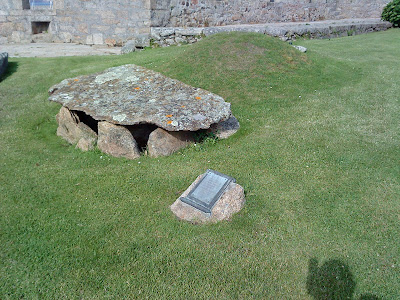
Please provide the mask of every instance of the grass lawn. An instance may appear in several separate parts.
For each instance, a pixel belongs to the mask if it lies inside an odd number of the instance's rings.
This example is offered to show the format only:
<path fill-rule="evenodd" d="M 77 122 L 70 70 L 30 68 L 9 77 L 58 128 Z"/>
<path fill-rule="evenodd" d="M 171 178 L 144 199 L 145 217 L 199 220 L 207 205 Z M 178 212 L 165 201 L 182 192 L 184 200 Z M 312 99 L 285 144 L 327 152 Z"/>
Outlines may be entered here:
<path fill-rule="evenodd" d="M 383 299 L 400 299 L 400 84 L 400 29 L 385 32 L 328 40 L 307 40 L 297 42 L 309 48 L 305 55 L 277 39 L 258 34 L 233 33 L 211 36 L 194 45 L 148 50 L 123 56 L 10 59 L 9 69 L 0 86 L 0 299 L 116 298 L 185 299 L 308 299 L 336 289 L 329 282 L 331 275 L 340 277 L 343 288 L 338 299 L 375 295 Z M 241 130 L 229 139 L 187 148 L 171 156 L 156 159 L 143 156 L 138 161 L 110 157 L 98 151 L 82 152 L 56 136 L 56 115 L 60 106 L 47 100 L 47 89 L 65 78 L 94 72 L 126 63 L 134 63 L 150 68 L 194 86 L 207 89 L 224 97 L 241 123 Z M 187 186 L 209 167 L 232 176 L 246 189 L 246 207 L 229 222 L 198 226 L 177 220 L 168 208 Z"/>

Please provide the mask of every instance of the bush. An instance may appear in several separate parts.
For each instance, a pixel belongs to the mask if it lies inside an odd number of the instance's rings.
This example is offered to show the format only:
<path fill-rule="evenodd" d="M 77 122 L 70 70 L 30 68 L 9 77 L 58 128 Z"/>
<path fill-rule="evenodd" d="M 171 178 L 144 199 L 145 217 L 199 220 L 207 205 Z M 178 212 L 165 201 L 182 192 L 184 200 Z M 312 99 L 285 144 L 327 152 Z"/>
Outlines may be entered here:
<path fill-rule="evenodd" d="M 393 0 L 384 7 L 382 14 L 382 18 L 383 20 L 391 22 L 393 25 L 394 26 L 399 27 L 400 25 L 400 0 Z"/>

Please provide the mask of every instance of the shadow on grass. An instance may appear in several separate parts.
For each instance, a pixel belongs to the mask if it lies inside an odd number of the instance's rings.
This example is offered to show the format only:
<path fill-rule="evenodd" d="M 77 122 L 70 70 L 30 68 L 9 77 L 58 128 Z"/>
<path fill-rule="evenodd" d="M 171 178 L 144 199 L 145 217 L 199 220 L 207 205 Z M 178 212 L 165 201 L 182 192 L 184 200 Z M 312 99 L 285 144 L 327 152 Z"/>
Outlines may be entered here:
<path fill-rule="evenodd" d="M 10 76 L 17 71 L 18 67 L 18 63 L 16 62 L 8 62 L 8 65 L 5 71 L 1 76 L 0 74 L 0 82 L 4 80 L 8 77 Z"/>
<path fill-rule="evenodd" d="M 312 257 L 309 261 L 309 266 L 307 278 L 307 288 L 308 294 L 312 296 L 316 300 L 353 299 L 356 283 L 348 266 L 343 261 L 336 259 L 329 260 L 325 262 L 320 266 L 318 266 L 318 260 Z M 360 296 L 359 300 L 376 300 L 380 298 L 372 294 L 364 294 Z"/>

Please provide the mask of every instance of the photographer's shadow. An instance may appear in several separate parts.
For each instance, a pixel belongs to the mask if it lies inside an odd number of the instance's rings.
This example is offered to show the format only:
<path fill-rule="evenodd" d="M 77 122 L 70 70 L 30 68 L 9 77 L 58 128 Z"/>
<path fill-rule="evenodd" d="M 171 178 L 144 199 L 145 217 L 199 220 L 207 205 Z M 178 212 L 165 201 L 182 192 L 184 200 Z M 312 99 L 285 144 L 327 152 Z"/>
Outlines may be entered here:
<path fill-rule="evenodd" d="M 325 262 L 320 266 L 318 266 L 318 260 L 312 257 L 309 261 L 309 266 L 307 280 L 307 288 L 308 294 L 312 296 L 316 300 L 330 300 L 353 299 L 356 283 L 348 266 L 340 260 L 336 259 L 332 259 Z M 364 294 L 360 296 L 359 300 L 376 300 L 381 298 L 371 294 Z"/>

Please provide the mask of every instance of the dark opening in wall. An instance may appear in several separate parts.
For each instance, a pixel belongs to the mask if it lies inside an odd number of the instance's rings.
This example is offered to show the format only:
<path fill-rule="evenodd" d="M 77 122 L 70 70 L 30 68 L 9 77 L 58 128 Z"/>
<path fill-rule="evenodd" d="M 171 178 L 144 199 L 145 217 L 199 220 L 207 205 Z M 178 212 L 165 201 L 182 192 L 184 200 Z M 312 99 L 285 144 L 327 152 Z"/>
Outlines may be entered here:
<path fill-rule="evenodd" d="M 30 9 L 30 4 L 29 0 L 22 0 L 22 7 L 24 10 L 29 9 Z"/>
<path fill-rule="evenodd" d="M 35 34 L 44 33 L 48 32 L 49 28 L 50 22 L 32 22 L 32 34 Z"/>

